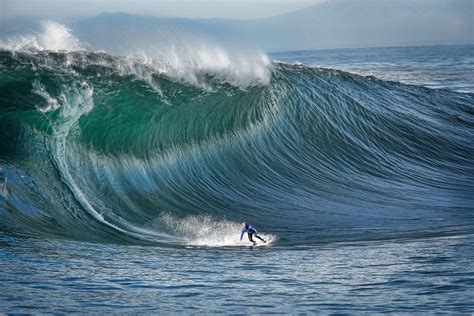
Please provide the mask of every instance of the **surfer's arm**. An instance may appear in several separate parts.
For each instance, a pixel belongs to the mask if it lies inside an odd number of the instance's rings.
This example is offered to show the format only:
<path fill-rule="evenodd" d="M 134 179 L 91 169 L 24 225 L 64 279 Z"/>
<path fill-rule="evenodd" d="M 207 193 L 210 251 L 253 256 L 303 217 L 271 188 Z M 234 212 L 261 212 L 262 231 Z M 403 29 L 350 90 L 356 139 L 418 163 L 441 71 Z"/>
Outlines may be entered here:
<path fill-rule="evenodd" d="M 241 241 L 246 230 L 247 229 L 242 229 L 241 236 L 240 237 L 240 241 Z"/>

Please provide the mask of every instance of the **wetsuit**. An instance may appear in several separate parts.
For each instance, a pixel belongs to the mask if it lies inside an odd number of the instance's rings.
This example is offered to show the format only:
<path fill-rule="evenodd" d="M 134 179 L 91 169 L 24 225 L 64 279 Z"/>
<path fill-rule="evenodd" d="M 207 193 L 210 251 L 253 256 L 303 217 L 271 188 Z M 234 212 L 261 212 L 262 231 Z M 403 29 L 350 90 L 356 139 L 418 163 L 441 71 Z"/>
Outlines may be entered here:
<path fill-rule="evenodd" d="M 242 240 L 244 233 L 248 232 L 248 237 L 250 241 L 254 244 L 256 243 L 253 239 L 252 237 L 254 236 L 264 242 L 266 242 L 265 240 L 258 236 L 258 233 L 255 227 L 250 224 L 247 224 L 242 230 L 240 238 L 240 240 Z"/>

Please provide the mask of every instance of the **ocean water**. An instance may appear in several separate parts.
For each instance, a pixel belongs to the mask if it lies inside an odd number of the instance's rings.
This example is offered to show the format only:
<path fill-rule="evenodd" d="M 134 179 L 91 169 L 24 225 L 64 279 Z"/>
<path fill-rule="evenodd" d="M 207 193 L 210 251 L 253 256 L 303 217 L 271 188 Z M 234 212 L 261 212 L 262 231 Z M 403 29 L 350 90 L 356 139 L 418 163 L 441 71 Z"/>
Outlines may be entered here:
<path fill-rule="evenodd" d="M 474 74 L 474 45 L 452 46 L 444 45 L 442 46 L 396 47 L 382 48 L 342 49 L 333 49 L 314 51 L 301 51 L 277 53 L 271 55 L 277 60 L 294 63 L 300 63 L 317 67 L 322 67 L 338 69 L 366 76 L 374 76 L 380 79 L 418 85 L 436 89 L 447 89 L 460 92 L 474 92 L 473 78 Z"/>
<path fill-rule="evenodd" d="M 261 313 L 427 312 L 470 313 L 474 312 L 474 107 L 473 46 L 457 46 L 344 50 L 241 55 L 224 50 L 207 52 L 202 48 L 165 60 L 91 51 L 61 25 L 49 23 L 42 36 L 11 39 L 1 43 L 0 62 L 0 312 L 17 313 Z M 240 222 L 252 222 L 269 242 L 252 247 L 247 239 L 240 241 Z"/>

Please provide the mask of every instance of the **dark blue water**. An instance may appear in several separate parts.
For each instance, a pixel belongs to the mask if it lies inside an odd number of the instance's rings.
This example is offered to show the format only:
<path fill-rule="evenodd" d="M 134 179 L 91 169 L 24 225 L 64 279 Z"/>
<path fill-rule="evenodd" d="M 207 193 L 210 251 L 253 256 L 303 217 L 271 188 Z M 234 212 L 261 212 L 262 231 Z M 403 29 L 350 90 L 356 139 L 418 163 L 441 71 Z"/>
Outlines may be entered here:
<path fill-rule="evenodd" d="M 342 313 L 395 312 L 408 313 L 472 313 L 474 309 L 474 105 L 473 46 L 437 46 L 277 53 L 272 64 L 264 62 L 247 85 L 249 73 L 219 68 L 200 68 L 192 74 L 171 67 L 172 72 L 163 72 L 163 64 L 87 51 L 16 50 L 6 46 L 0 52 L 0 312 L 11 313 L 297 313 L 301 312 Z M 241 221 L 251 221 L 269 242 L 252 248 L 247 240 L 239 241 Z"/>
<path fill-rule="evenodd" d="M 463 92 L 474 92 L 473 80 L 474 76 L 474 45 L 465 45 L 463 46 L 431 46 L 409 47 L 375 48 L 351 49 L 334 49 L 315 51 L 305 51 L 278 53 L 271 54 L 275 59 L 293 63 L 299 62 L 308 65 L 338 69 L 367 76 L 374 76 L 381 79 L 401 82 L 409 84 L 421 85 L 432 88 L 445 88 L 451 90 Z"/>
<path fill-rule="evenodd" d="M 275 247 L 269 248 L 225 248 L 221 249 L 209 248 L 192 249 L 127 246 L 27 239 L 19 239 L 3 236 L 1 242 L 0 262 L 2 287 L 1 293 L 2 311 L 20 313 L 57 312 L 96 313 L 149 312 L 158 313 L 294 313 L 301 312 L 364 313 L 381 312 L 424 313 L 428 312 L 471 313 L 474 307 L 474 266 L 474 250 L 471 236 L 347 244 L 331 244 L 312 247 L 296 248 Z"/>

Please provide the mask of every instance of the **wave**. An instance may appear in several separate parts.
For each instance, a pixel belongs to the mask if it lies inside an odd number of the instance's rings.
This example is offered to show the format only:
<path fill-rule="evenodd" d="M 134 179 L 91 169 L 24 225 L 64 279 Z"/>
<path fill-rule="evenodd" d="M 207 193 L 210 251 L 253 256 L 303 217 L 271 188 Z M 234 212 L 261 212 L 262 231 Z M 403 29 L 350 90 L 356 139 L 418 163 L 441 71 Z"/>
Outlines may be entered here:
<path fill-rule="evenodd" d="M 265 72 L 266 80 L 238 81 L 218 67 L 195 69 L 196 80 L 189 80 L 156 66 L 161 62 L 110 55 L 100 52 L 35 49 L 12 50 L 5 47 L 0 53 L 0 163 L 2 169 L 0 203 L 1 228 L 4 232 L 100 242 L 201 246 L 238 246 L 240 221 L 250 221 L 277 245 L 307 245 L 329 242 L 434 236 L 473 233 L 474 154 L 474 95 L 384 81 L 334 70 L 273 62 Z"/>

